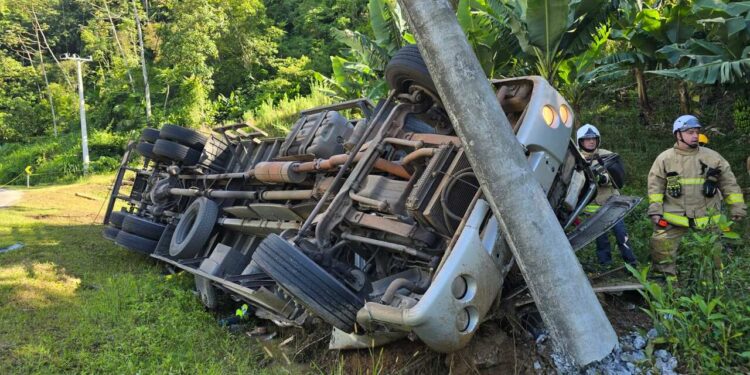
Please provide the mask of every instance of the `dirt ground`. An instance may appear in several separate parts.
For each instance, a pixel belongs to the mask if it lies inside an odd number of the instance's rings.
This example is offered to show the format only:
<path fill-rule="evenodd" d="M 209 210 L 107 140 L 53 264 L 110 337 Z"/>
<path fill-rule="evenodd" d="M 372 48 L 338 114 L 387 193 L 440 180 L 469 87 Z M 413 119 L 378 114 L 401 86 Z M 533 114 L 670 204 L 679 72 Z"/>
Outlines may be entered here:
<path fill-rule="evenodd" d="M 536 341 L 544 331 L 540 319 L 534 313 L 533 304 L 521 308 L 522 317 L 508 316 L 484 322 L 469 345 L 458 353 L 444 354 L 431 351 L 415 337 L 409 337 L 380 348 L 342 351 L 327 350 L 330 331 L 322 327 L 311 331 L 290 328 L 282 329 L 269 326 L 270 331 L 276 331 L 275 339 L 267 341 L 259 340 L 267 352 L 267 365 L 273 367 L 280 366 L 286 369 L 304 367 L 313 372 L 332 374 L 499 374 L 529 374 L 554 373 L 555 369 L 551 355 L 550 339 L 546 337 L 544 345 L 538 345 Z M 650 319 L 640 309 L 644 301 L 637 292 L 629 291 L 617 294 L 599 294 L 599 299 L 618 336 L 634 331 L 650 329 Z"/>

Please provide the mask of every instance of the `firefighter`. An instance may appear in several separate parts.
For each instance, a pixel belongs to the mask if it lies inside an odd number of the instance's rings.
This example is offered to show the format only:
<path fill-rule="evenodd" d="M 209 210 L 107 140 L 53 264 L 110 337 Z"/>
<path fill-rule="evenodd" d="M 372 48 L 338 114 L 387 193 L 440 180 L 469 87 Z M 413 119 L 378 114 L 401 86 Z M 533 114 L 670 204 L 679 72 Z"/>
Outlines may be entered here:
<path fill-rule="evenodd" d="M 648 176 L 648 193 L 649 203 L 648 214 L 655 227 L 651 240 L 651 254 L 654 270 L 665 274 L 676 275 L 676 264 L 675 259 L 682 236 L 687 233 L 689 228 L 702 229 L 718 220 L 722 196 L 729 209 L 731 218 L 735 221 L 740 220 L 746 216 L 746 207 L 743 196 L 728 162 L 718 153 L 710 149 L 698 146 L 701 125 L 696 117 L 691 115 L 682 115 L 673 123 L 673 135 L 676 139 L 674 146 L 660 154 L 654 162 Z"/>
<path fill-rule="evenodd" d="M 580 152 L 591 165 L 598 185 L 597 194 L 593 202 L 585 208 L 585 212 L 594 213 L 613 195 L 619 195 L 618 187 L 609 172 L 601 164 L 602 158 L 613 153 L 607 150 L 599 148 L 601 141 L 600 133 L 596 127 L 590 124 L 586 124 L 577 130 L 577 142 Z M 620 220 L 614 225 L 613 230 L 623 260 L 629 264 L 636 266 L 637 262 L 629 243 L 628 236 L 624 222 Z M 599 263 L 603 265 L 612 264 L 611 245 L 607 232 L 596 239 L 596 251 Z"/>

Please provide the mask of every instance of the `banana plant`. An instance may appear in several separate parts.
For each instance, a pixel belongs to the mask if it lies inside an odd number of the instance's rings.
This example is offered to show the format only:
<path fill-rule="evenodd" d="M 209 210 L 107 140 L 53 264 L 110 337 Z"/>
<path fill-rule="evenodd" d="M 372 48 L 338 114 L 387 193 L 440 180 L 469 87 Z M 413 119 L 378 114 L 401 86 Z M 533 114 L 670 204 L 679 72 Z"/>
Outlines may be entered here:
<path fill-rule="evenodd" d="M 583 53 L 569 58 L 562 61 L 558 69 L 559 84 L 561 92 L 570 103 L 572 105 L 574 113 L 581 114 L 580 105 L 587 88 L 596 83 L 620 77 L 626 74 L 626 71 L 622 70 L 618 63 L 600 64 L 601 60 L 604 55 L 606 43 L 611 32 L 611 27 L 604 25 L 598 29 L 588 49 Z M 577 127 L 579 124 L 579 118 L 575 117 Z"/>
<path fill-rule="evenodd" d="M 476 8 L 478 17 L 489 17 L 491 24 L 504 24 L 522 52 L 518 57 L 520 63 L 526 67 L 527 71 L 541 75 L 555 85 L 558 70 L 562 61 L 582 53 L 587 50 L 597 28 L 605 22 L 611 4 L 605 0 L 575 0 L 571 1 L 547 0 L 474 0 L 471 5 Z M 498 32 L 497 37 L 503 37 Z"/>
<path fill-rule="evenodd" d="M 738 84 L 747 85 L 750 81 L 750 2 L 738 2 L 730 3 L 702 0 L 694 3 L 691 9 L 693 16 L 698 17 L 696 23 L 697 31 L 686 41 L 665 46 L 657 51 L 674 67 L 669 69 L 654 70 L 649 73 L 676 78 L 698 84 Z"/>
<path fill-rule="evenodd" d="M 660 64 L 670 64 L 659 51 L 662 47 L 676 43 L 682 43 L 689 39 L 695 31 L 695 16 L 692 12 L 688 2 L 681 0 L 671 3 L 664 2 L 659 0 L 643 1 L 639 0 L 630 0 L 621 2 L 619 7 L 617 17 L 613 17 L 613 29 L 611 39 L 621 41 L 625 47 L 624 51 L 611 55 L 605 60 L 609 63 L 618 63 L 626 69 L 632 70 L 636 83 L 642 118 L 647 120 L 652 110 L 647 92 L 647 88 L 644 72 L 655 68 Z M 688 112 L 688 102 L 687 85 L 681 84 L 679 88 L 680 92 L 680 101 L 683 112 Z"/>
<path fill-rule="evenodd" d="M 502 78 L 510 73 L 516 65 L 517 57 L 522 54 L 522 50 L 509 25 L 511 21 L 505 13 L 505 9 L 497 1 L 459 0 L 456 6 L 457 19 L 487 76 L 491 78 Z"/>
<path fill-rule="evenodd" d="M 340 56 L 331 56 L 333 74 L 329 78 L 317 72 L 314 73 L 315 78 L 329 84 L 330 90 L 327 94 L 341 100 L 362 97 L 374 99 L 384 96 L 387 92 L 387 86 L 383 78 L 386 65 L 395 52 L 405 44 L 415 43 L 413 36 L 407 32 L 406 25 L 399 8 L 394 0 L 369 0 L 368 7 L 370 22 L 374 39 L 358 31 L 344 30 L 333 30 L 334 36 L 348 47 Z"/>

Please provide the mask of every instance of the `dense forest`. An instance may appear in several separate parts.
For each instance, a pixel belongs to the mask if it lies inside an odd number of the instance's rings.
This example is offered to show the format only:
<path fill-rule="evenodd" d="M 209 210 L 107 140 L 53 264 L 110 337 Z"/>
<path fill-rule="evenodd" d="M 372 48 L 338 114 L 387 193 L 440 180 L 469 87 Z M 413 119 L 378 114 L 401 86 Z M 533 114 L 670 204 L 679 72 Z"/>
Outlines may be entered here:
<path fill-rule="evenodd" d="M 395 0 L 180 0 L 0 0 L 0 182 L 7 182 L 31 164 L 37 173 L 36 182 L 74 178 L 82 173 L 76 62 L 66 55 L 91 59 L 81 63 L 93 172 L 114 169 L 122 146 L 145 126 L 158 127 L 165 122 L 206 129 L 215 124 L 250 120 L 273 134 L 282 134 L 292 123 L 297 111 L 333 101 L 366 96 L 376 100 L 388 91 L 382 75 L 390 57 L 403 45 L 415 42 Z M 750 69 L 750 2 L 717 0 L 627 1 L 585 0 L 578 1 L 452 0 L 458 20 L 489 78 L 534 74 L 543 76 L 564 94 L 575 109 L 577 124 L 590 109 L 585 102 L 596 92 L 610 98 L 632 93 L 638 124 L 661 127 L 677 115 L 676 108 L 665 114 L 662 102 L 679 105 L 679 113 L 701 113 L 703 105 L 721 103 L 718 133 L 736 132 L 740 136 L 750 133 L 750 106 L 748 102 L 748 73 Z"/>
<path fill-rule="evenodd" d="M 1 0 L 0 5 L 0 142 L 27 142 L 33 137 L 78 132 L 76 62 L 60 58 L 67 53 L 93 59 L 82 64 L 89 128 L 120 133 L 168 122 L 195 127 L 250 117 L 263 106 L 271 106 L 285 100 L 319 94 L 338 99 L 361 96 L 378 97 L 387 91 L 381 75 L 389 57 L 401 46 L 414 41 L 394 0 L 222 0 Z M 750 15 L 748 2 L 690 1 L 611 1 L 597 0 L 554 2 L 548 10 L 545 1 L 453 0 L 459 20 L 489 77 L 495 78 L 522 74 L 540 74 L 559 87 L 576 108 L 590 85 L 625 76 L 635 81 L 643 120 L 648 123 L 651 107 L 645 75 L 662 75 L 680 82 L 675 93 L 683 112 L 690 112 L 691 90 L 696 84 L 744 88 L 750 65 L 748 19 Z M 746 100 L 740 100 L 736 109 L 746 111 Z M 747 118 L 741 116 L 740 126 L 747 127 Z M 565 16 L 548 18 L 546 12 Z"/>
<path fill-rule="evenodd" d="M 171 123 L 207 130 L 214 124 L 249 120 L 275 136 L 290 128 L 298 111 L 334 101 L 361 97 L 380 98 L 388 92 L 382 75 L 391 56 L 404 45 L 416 43 L 395 0 L 0 0 L 0 185 L 21 183 L 26 165 L 33 168 L 32 183 L 71 181 L 82 176 L 77 65 L 71 55 L 91 59 L 81 64 L 92 172 L 110 172 L 118 166 L 124 143 L 139 136 L 141 128 Z M 750 179 L 744 168 L 750 136 L 750 1 L 707 0 L 450 0 L 459 22 L 488 78 L 542 75 L 565 96 L 575 110 L 577 125 L 590 122 L 602 129 L 604 146 L 622 154 L 632 181 L 625 192 L 645 196 L 646 173 L 657 154 L 672 144 L 671 124 L 678 115 L 690 113 L 699 116 L 714 148 L 729 160 L 743 187 Z M 745 280 L 750 280 L 746 266 L 737 266 L 732 277 L 709 284 L 699 282 L 647 296 L 655 326 L 659 329 L 661 343 L 680 353 L 688 373 L 745 372 L 749 356 L 750 316 Z M 646 249 L 651 227 L 641 207 L 630 223 L 636 248 Z M 713 246 L 722 234 L 696 239 L 695 253 Z M 662 314 L 672 308 L 686 314 Z"/>

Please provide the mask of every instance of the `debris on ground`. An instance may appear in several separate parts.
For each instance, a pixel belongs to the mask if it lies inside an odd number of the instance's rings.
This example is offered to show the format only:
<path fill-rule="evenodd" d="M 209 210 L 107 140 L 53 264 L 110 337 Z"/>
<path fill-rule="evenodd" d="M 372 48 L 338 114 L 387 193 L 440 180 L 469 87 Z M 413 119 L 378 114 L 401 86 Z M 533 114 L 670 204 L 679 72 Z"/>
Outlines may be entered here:
<path fill-rule="evenodd" d="M 24 247 L 24 244 L 19 242 L 9 246 L 2 248 L 0 248 L 0 253 L 3 253 L 11 251 L 20 249 Z"/>
<path fill-rule="evenodd" d="M 562 374 L 581 374 L 592 375 L 605 374 L 620 375 L 641 374 L 650 375 L 654 374 L 669 375 L 677 375 L 678 359 L 665 349 L 654 350 L 651 360 L 647 354 L 648 341 L 654 340 L 658 335 L 655 329 L 651 329 L 645 336 L 637 332 L 632 332 L 620 336 L 619 343 L 607 357 L 582 369 L 578 369 L 569 358 L 558 351 L 554 350 L 549 355 L 557 373 Z M 537 350 L 542 354 L 548 351 L 552 345 L 550 340 L 546 340 L 546 335 L 542 334 L 537 339 Z M 536 365 L 540 361 L 536 361 L 535 368 L 537 374 L 547 373 L 546 369 Z"/>

